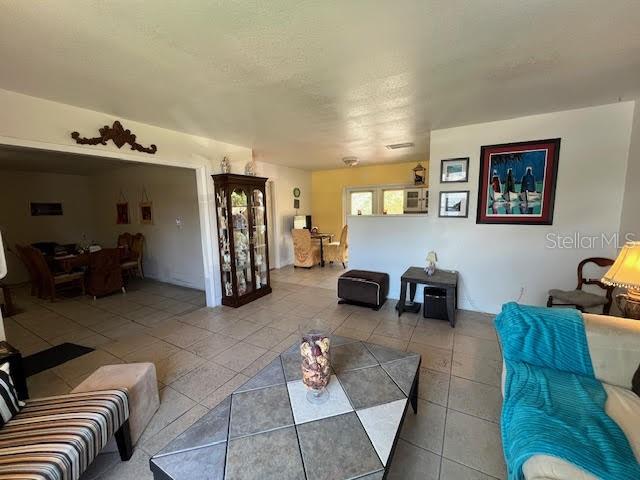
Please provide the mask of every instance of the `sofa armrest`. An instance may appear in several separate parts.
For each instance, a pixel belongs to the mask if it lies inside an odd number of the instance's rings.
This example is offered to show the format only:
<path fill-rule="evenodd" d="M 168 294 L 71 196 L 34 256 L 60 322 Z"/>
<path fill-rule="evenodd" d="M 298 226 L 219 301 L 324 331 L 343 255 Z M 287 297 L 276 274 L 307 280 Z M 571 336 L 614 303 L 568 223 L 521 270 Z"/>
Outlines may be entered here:
<path fill-rule="evenodd" d="M 640 364 L 640 321 L 616 317 L 584 313 L 583 316 L 589 352 L 593 366 L 595 377 L 602 382 L 630 389 L 633 376 Z"/>

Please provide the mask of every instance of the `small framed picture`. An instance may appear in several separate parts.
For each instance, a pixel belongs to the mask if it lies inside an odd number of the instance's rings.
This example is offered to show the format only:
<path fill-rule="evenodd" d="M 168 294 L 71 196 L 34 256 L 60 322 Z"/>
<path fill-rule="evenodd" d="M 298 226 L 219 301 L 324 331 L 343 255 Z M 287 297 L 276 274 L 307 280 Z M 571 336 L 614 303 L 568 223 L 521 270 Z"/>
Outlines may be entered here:
<path fill-rule="evenodd" d="M 140 223 L 145 224 L 152 225 L 153 223 L 152 202 L 140 202 Z"/>
<path fill-rule="evenodd" d="M 457 158 L 441 160 L 441 183 L 463 183 L 468 181 L 469 157 L 464 158 Z"/>
<path fill-rule="evenodd" d="M 129 209 L 128 202 L 122 202 L 116 204 L 117 214 L 117 224 L 130 224 L 129 213 Z"/>
<path fill-rule="evenodd" d="M 451 217 L 468 218 L 468 209 L 469 191 L 442 191 L 440 194 L 439 217 Z"/>

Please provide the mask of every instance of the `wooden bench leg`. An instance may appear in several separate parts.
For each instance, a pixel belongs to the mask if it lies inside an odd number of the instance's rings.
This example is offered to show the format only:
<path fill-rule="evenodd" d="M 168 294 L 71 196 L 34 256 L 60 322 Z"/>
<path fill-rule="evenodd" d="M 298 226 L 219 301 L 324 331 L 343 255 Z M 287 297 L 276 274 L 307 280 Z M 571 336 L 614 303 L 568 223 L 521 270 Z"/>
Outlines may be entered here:
<path fill-rule="evenodd" d="M 133 449 L 130 432 L 129 420 L 127 419 L 125 422 L 115 434 L 115 437 L 119 453 L 122 461 L 128 461 L 131 457 L 133 453 Z"/>

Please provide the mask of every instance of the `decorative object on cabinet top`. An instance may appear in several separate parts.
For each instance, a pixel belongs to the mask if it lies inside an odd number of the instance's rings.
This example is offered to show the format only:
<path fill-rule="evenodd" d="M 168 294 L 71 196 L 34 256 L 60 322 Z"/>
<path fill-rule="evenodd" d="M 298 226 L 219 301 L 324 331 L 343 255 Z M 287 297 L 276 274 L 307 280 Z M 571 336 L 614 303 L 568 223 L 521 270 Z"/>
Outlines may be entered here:
<path fill-rule="evenodd" d="M 127 144 L 131 145 L 131 149 L 145 153 L 154 154 L 158 151 L 155 144 L 152 144 L 147 148 L 136 142 L 136 135 L 132 133 L 129 129 L 125 129 L 120 122 L 116 120 L 110 128 L 107 124 L 99 129 L 100 136 L 91 138 L 81 137 L 79 132 L 75 131 L 71 133 L 71 137 L 75 140 L 77 144 L 98 145 L 107 145 L 107 141 L 110 140 L 119 148 Z"/>
<path fill-rule="evenodd" d="M 222 161 L 221 162 L 221 172 L 224 174 L 230 173 L 230 169 L 231 169 L 229 158 L 226 156 L 224 156 Z"/>

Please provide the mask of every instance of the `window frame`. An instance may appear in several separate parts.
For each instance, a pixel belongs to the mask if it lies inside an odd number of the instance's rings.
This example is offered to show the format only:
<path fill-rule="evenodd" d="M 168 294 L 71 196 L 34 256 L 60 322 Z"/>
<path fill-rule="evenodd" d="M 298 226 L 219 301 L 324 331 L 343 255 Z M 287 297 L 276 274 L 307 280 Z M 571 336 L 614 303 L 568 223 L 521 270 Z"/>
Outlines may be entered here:
<path fill-rule="evenodd" d="M 342 214 L 343 224 L 346 224 L 347 216 L 352 216 L 351 211 L 351 193 L 362 192 L 373 192 L 373 214 L 361 216 L 380 216 L 384 215 L 384 192 L 388 190 L 403 190 L 403 198 L 405 189 L 423 188 L 430 190 L 429 185 L 416 186 L 412 184 L 374 184 L 376 185 L 353 186 L 343 188 L 342 203 Z M 428 215 L 428 213 L 403 213 L 401 214 L 389 214 L 386 216 L 396 217 L 400 217 L 404 215 Z M 403 204 L 404 206 L 404 197 Z"/>

